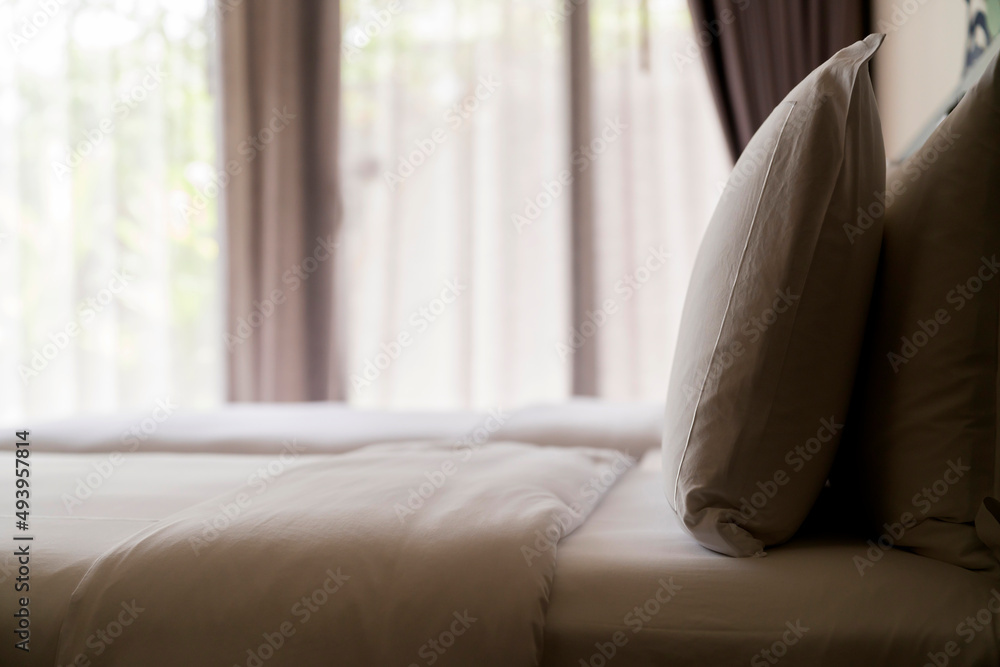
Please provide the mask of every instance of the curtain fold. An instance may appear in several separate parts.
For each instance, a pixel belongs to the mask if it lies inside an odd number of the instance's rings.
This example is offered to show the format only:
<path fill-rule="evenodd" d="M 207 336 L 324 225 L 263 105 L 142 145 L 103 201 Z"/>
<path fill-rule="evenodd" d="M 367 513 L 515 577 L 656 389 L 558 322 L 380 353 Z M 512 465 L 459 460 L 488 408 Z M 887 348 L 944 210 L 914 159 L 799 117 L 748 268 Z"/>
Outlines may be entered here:
<path fill-rule="evenodd" d="M 593 271 L 596 289 L 594 315 L 572 323 L 584 337 L 589 322 L 598 330 L 575 353 L 592 348 L 598 359 L 598 395 L 615 400 L 663 400 L 666 390 L 687 284 L 701 238 L 732 167 L 704 72 L 693 57 L 689 63 L 681 57 L 698 51 L 685 0 L 589 0 L 591 69 L 592 133 L 587 140 L 593 158 L 586 170 L 593 184 Z"/>
<path fill-rule="evenodd" d="M 357 405 L 396 408 L 502 407 L 563 400 L 572 395 L 595 395 L 614 400 L 663 400 L 688 273 L 702 233 L 731 167 L 703 73 L 696 63 L 678 68 L 675 57 L 693 43 L 685 0 L 612 0 L 512 2 L 508 0 L 427 0 L 419 5 L 390 5 L 381 0 L 343 0 L 342 162 L 344 205 L 342 280 L 351 284 L 341 300 L 349 400 Z"/>
<path fill-rule="evenodd" d="M 577 172 L 571 184 L 570 209 L 571 304 L 572 322 L 577 323 L 585 322 L 588 314 L 597 308 L 596 283 L 596 267 L 594 205 L 594 182 L 592 169 Z M 594 130 L 592 122 L 593 97 L 591 93 L 590 2 L 581 0 L 569 17 L 567 41 L 569 54 L 569 73 L 570 153 L 590 143 Z M 598 365 L 598 345 L 582 345 L 572 357 L 571 385 L 573 396 L 597 396 L 599 388 Z"/>
<path fill-rule="evenodd" d="M 862 0 L 831 2 L 824 0 L 783 0 L 771 2 L 753 2 L 749 0 L 688 0 L 697 39 L 732 158 L 737 158 L 757 129 L 775 107 L 799 81 L 838 50 L 864 37 L 869 24 L 869 2 Z"/>
<path fill-rule="evenodd" d="M 344 397 L 356 405 L 401 408 L 499 407 L 591 394 L 617 400 L 662 399 L 691 259 L 731 165 L 714 116 L 710 92 L 697 66 L 679 67 L 675 58 L 693 42 L 684 0 L 612 0 L 513 2 L 509 0 L 428 0 L 420 6 L 376 0 L 342 0 L 342 31 L 323 26 L 336 20 L 332 2 L 299 0 L 282 4 L 246 0 L 222 18 L 227 159 L 245 162 L 239 147 L 285 105 L 296 117 L 250 160 L 228 188 L 230 306 L 227 323 L 230 396 L 235 400 L 300 400 Z M 290 268 L 311 260 L 314 239 L 332 228 L 343 241 L 339 262 L 314 262 L 308 277 L 287 284 Z M 335 40 L 320 41 L 321 34 L 343 36 L 340 64 Z M 343 228 L 338 230 L 337 194 L 344 198 Z M 334 133 L 339 105 L 343 127 L 339 141 Z M 282 303 L 268 303 L 275 288 Z"/>
<path fill-rule="evenodd" d="M 559 0 L 522 3 L 505 0 L 426 0 L 418 4 L 365 0 L 342 1 L 344 53 L 342 72 L 342 163 L 344 203 L 342 281 L 350 286 L 339 303 L 346 333 L 345 368 L 350 402 L 360 406 L 402 408 L 508 407 L 525 403 L 559 400 L 571 393 L 572 354 L 558 351 L 570 338 L 569 178 L 570 163 L 566 30 Z"/>
<path fill-rule="evenodd" d="M 335 400 L 344 398 L 334 307 L 339 200 L 337 177 L 340 65 L 340 21 L 338 0 L 247 0 L 239 4 L 220 2 L 219 31 L 222 68 L 223 152 L 220 179 L 226 218 L 228 301 L 225 341 L 229 355 L 228 392 L 231 401 Z"/>

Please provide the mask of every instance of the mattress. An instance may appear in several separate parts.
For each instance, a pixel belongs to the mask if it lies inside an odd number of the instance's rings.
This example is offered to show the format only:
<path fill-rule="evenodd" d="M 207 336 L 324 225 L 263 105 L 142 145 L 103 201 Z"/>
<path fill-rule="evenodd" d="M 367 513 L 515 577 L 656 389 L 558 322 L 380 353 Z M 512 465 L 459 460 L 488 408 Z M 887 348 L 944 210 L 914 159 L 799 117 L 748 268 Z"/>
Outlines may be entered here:
<path fill-rule="evenodd" d="M 947 564 L 900 551 L 875 549 L 861 540 L 824 538 L 798 539 L 755 559 L 733 559 L 705 550 L 685 534 L 663 498 L 657 452 L 653 451 L 618 480 L 586 522 L 558 546 L 556 571 L 546 615 L 542 666 L 737 665 L 945 664 L 1000 665 L 994 609 L 1000 609 L 998 583 Z M 274 454 L 201 453 L 145 450 L 177 447 L 152 439 L 114 464 L 96 440 L 88 453 L 71 453 L 66 441 L 51 435 L 51 451 L 33 453 L 32 649 L 29 655 L 14 651 L 11 640 L 0 643 L 0 664 L 53 665 L 59 631 L 71 594 L 93 561 L 119 541 L 186 508 L 268 474 L 280 474 Z M 297 444 L 294 422 L 272 415 L 283 427 L 290 465 L 307 465 L 320 456 Z M 446 428 L 430 419 L 423 430 L 460 431 L 477 422 L 478 416 L 460 415 Z M 9 549 L 0 558 L 0 586 L 10 587 L 17 570 Z M 550 444 L 570 444 L 551 414 L 546 427 Z M 0 488 L 12 488 L 12 466 L 0 466 Z M 212 421 L 216 441 L 235 442 L 217 422 Z M 11 596 L 4 594 L 0 607 L 3 617 L 10 618 Z M 623 432 L 618 440 L 636 445 L 636 435 Z M 3 507 L 3 520 L 12 526 L 12 511 Z M 872 564 L 859 572 L 859 557 Z"/>
<path fill-rule="evenodd" d="M 702 665 L 977 665 L 998 665 L 997 619 L 989 604 L 1000 610 L 997 582 L 954 566 L 898 550 L 880 551 L 859 574 L 857 557 L 869 559 L 869 545 L 860 539 L 804 538 L 770 550 L 765 557 L 736 559 L 704 549 L 685 533 L 663 495 L 658 452 L 651 452 L 637 469 L 622 478 L 582 527 L 562 541 L 546 626 L 543 667 Z"/>

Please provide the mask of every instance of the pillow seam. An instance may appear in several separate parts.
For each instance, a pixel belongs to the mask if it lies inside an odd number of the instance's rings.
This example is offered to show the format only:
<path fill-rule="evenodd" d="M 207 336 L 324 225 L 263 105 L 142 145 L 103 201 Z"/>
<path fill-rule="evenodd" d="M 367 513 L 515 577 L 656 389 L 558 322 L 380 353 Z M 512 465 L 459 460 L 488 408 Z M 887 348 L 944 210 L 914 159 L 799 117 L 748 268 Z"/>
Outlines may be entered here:
<path fill-rule="evenodd" d="M 685 441 L 684 449 L 677 467 L 674 483 L 673 502 L 676 510 L 679 491 L 679 478 L 684 467 L 698 413 L 698 406 L 702 397 L 716 356 L 723 331 L 731 313 L 731 305 L 740 273 L 745 261 L 749 244 L 757 227 L 757 222 L 761 203 L 770 180 L 771 170 L 788 122 L 798 102 L 790 101 L 791 106 L 782 124 L 768 163 L 767 171 L 755 207 L 754 212 L 742 251 L 734 280 L 727 300 L 726 313 L 721 322 L 705 373 L 698 394 L 698 402 L 692 413 L 691 421 Z"/>

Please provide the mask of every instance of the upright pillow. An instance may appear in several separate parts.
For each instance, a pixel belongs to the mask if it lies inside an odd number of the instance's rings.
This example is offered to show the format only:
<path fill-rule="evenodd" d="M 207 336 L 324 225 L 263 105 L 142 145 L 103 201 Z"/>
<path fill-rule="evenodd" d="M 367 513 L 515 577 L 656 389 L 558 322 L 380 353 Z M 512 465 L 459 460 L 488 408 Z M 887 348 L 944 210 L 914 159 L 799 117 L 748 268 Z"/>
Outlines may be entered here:
<path fill-rule="evenodd" d="M 751 556 L 792 536 L 808 513 L 825 482 L 847 410 L 878 258 L 881 233 L 878 217 L 860 223 L 858 212 L 870 210 L 885 187 L 885 159 L 881 128 L 867 63 L 885 36 L 874 34 L 836 54 L 792 90 L 756 133 L 736 165 L 699 250 L 686 299 L 668 393 L 663 444 L 667 497 L 689 532 L 704 546 L 730 556 Z"/>
<path fill-rule="evenodd" d="M 888 177 L 883 257 L 872 308 L 869 338 L 859 374 L 856 398 L 834 482 L 850 495 L 858 493 L 879 550 L 894 545 L 970 569 L 995 570 L 999 564 L 975 532 L 990 533 L 995 522 L 983 500 L 994 491 L 997 447 L 998 317 L 1000 310 L 1000 76 L 995 58 L 979 81 L 923 146 Z M 864 553 L 855 562 L 862 574 L 878 557 Z"/>

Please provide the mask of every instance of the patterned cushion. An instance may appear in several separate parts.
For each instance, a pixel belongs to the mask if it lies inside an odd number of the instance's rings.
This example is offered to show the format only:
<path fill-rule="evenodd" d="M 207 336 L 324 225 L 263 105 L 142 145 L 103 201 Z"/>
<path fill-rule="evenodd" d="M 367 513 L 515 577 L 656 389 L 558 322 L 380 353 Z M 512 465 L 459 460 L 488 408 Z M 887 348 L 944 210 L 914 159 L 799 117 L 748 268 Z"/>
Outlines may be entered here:
<path fill-rule="evenodd" d="M 966 0 L 968 5 L 969 21 L 966 55 L 966 69 L 970 68 L 997 36 L 1000 31 L 1000 0 Z"/>

